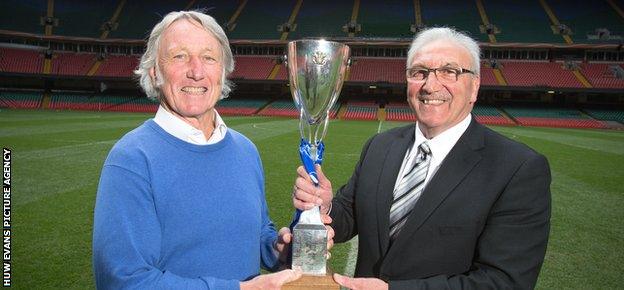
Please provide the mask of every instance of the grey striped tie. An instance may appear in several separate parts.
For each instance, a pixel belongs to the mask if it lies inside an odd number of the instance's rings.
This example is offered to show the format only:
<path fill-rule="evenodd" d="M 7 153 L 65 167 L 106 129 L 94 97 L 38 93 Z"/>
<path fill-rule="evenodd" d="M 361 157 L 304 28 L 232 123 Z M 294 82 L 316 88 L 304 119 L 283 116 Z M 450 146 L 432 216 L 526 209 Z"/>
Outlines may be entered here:
<path fill-rule="evenodd" d="M 427 142 L 422 142 L 418 148 L 418 152 L 412 167 L 404 174 L 401 180 L 394 190 L 393 195 L 393 202 L 390 211 L 390 238 L 393 240 L 400 231 L 401 227 L 403 226 L 412 210 L 414 205 L 420 196 L 425 186 L 425 181 L 431 157 L 431 152 Z"/>

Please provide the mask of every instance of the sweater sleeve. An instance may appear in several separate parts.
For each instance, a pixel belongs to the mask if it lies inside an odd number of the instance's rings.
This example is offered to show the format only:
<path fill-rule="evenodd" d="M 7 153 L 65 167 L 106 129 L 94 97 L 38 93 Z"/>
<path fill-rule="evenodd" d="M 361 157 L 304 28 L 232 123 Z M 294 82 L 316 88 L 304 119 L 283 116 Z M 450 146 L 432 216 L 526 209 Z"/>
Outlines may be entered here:
<path fill-rule="evenodd" d="M 278 269 L 280 265 L 278 257 L 279 253 L 275 250 L 274 245 L 276 241 L 277 237 L 277 233 L 275 229 L 274 225 L 269 216 L 266 201 L 265 199 L 262 199 L 262 222 L 263 224 L 261 234 L 261 257 L 262 267 L 268 270 L 274 271 Z"/>
<path fill-rule="evenodd" d="M 93 244 L 93 262 L 96 284 L 98 289 L 239 289 L 239 281 L 221 279 L 214 277 L 206 277 L 186 278 L 158 268 L 160 256 L 161 234 L 160 224 L 156 211 L 150 184 L 143 175 L 117 165 L 106 164 L 103 168 L 98 189 L 94 215 Z"/>
<path fill-rule="evenodd" d="M 261 251 L 261 264 L 263 268 L 272 271 L 277 271 L 280 265 L 278 257 L 279 253 L 275 250 L 274 245 L 277 239 L 277 233 L 273 222 L 270 217 L 266 199 L 264 183 L 265 182 L 264 177 L 262 163 L 259 155 L 254 147 L 256 154 L 256 161 L 258 165 L 258 180 L 260 188 L 262 189 L 260 198 L 261 202 L 261 221 L 262 223 L 260 247 Z"/>

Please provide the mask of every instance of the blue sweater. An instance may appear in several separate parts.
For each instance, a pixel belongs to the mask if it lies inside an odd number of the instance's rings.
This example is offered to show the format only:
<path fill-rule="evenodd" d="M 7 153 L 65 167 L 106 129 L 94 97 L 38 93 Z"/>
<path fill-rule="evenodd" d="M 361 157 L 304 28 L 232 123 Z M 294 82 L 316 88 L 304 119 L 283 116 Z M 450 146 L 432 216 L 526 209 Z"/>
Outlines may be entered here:
<path fill-rule="evenodd" d="M 108 156 L 102 170 L 95 207 L 93 238 L 93 260 L 97 289 L 239 289 L 239 281 L 250 279 L 259 274 L 260 265 L 272 270 L 279 264 L 272 247 L 277 235 L 273 224 L 269 217 L 264 192 L 264 181 L 262 165 L 256 148 L 248 139 L 236 131 L 229 129 L 224 139 L 216 144 L 200 146 L 187 143 L 167 133 L 152 120 L 148 120 L 144 124 L 127 134 L 115 144 Z"/>

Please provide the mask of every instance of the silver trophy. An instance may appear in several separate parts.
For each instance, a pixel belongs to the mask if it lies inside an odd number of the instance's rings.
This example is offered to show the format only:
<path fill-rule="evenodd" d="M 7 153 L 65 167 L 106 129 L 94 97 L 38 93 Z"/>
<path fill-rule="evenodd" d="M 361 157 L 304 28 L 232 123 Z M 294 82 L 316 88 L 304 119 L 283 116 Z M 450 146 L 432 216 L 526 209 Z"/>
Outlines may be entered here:
<path fill-rule="evenodd" d="M 318 180 L 313 164 L 321 164 L 324 147 L 322 140 L 326 133 L 329 117 L 329 113 L 340 93 L 349 63 L 350 48 L 346 45 L 340 43 L 322 40 L 300 40 L 288 42 L 288 49 L 286 58 L 291 92 L 296 106 L 300 112 L 300 120 L 299 127 L 301 136 L 300 153 L 303 164 L 314 183 L 318 185 Z M 328 255 L 326 247 L 327 239 L 327 231 L 320 217 L 320 208 L 316 207 L 309 210 L 297 212 L 291 226 L 293 233 L 292 256 L 292 269 L 298 268 L 302 270 L 304 274 L 315 275 L 326 275 L 327 266 L 326 259 Z"/>

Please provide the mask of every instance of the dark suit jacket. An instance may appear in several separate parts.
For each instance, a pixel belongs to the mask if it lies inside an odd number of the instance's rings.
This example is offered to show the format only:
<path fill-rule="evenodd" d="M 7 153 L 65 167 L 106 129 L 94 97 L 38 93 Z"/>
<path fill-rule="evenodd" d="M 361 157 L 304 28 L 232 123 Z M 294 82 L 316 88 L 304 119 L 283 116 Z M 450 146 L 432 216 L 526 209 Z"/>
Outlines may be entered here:
<path fill-rule="evenodd" d="M 359 234 L 359 246 L 355 277 L 377 277 L 390 283 L 390 289 L 529 289 L 534 287 L 545 254 L 549 232 L 550 206 L 550 168 L 544 156 L 477 123 L 474 119 L 442 163 L 438 171 L 431 179 L 395 241 L 391 243 L 389 239 L 389 212 L 394 184 L 407 148 L 413 144 L 415 125 L 396 128 L 372 137 L 363 148 L 360 159 L 350 180 L 338 192 L 333 201 L 331 214 L 336 242 L 344 242 Z"/>

